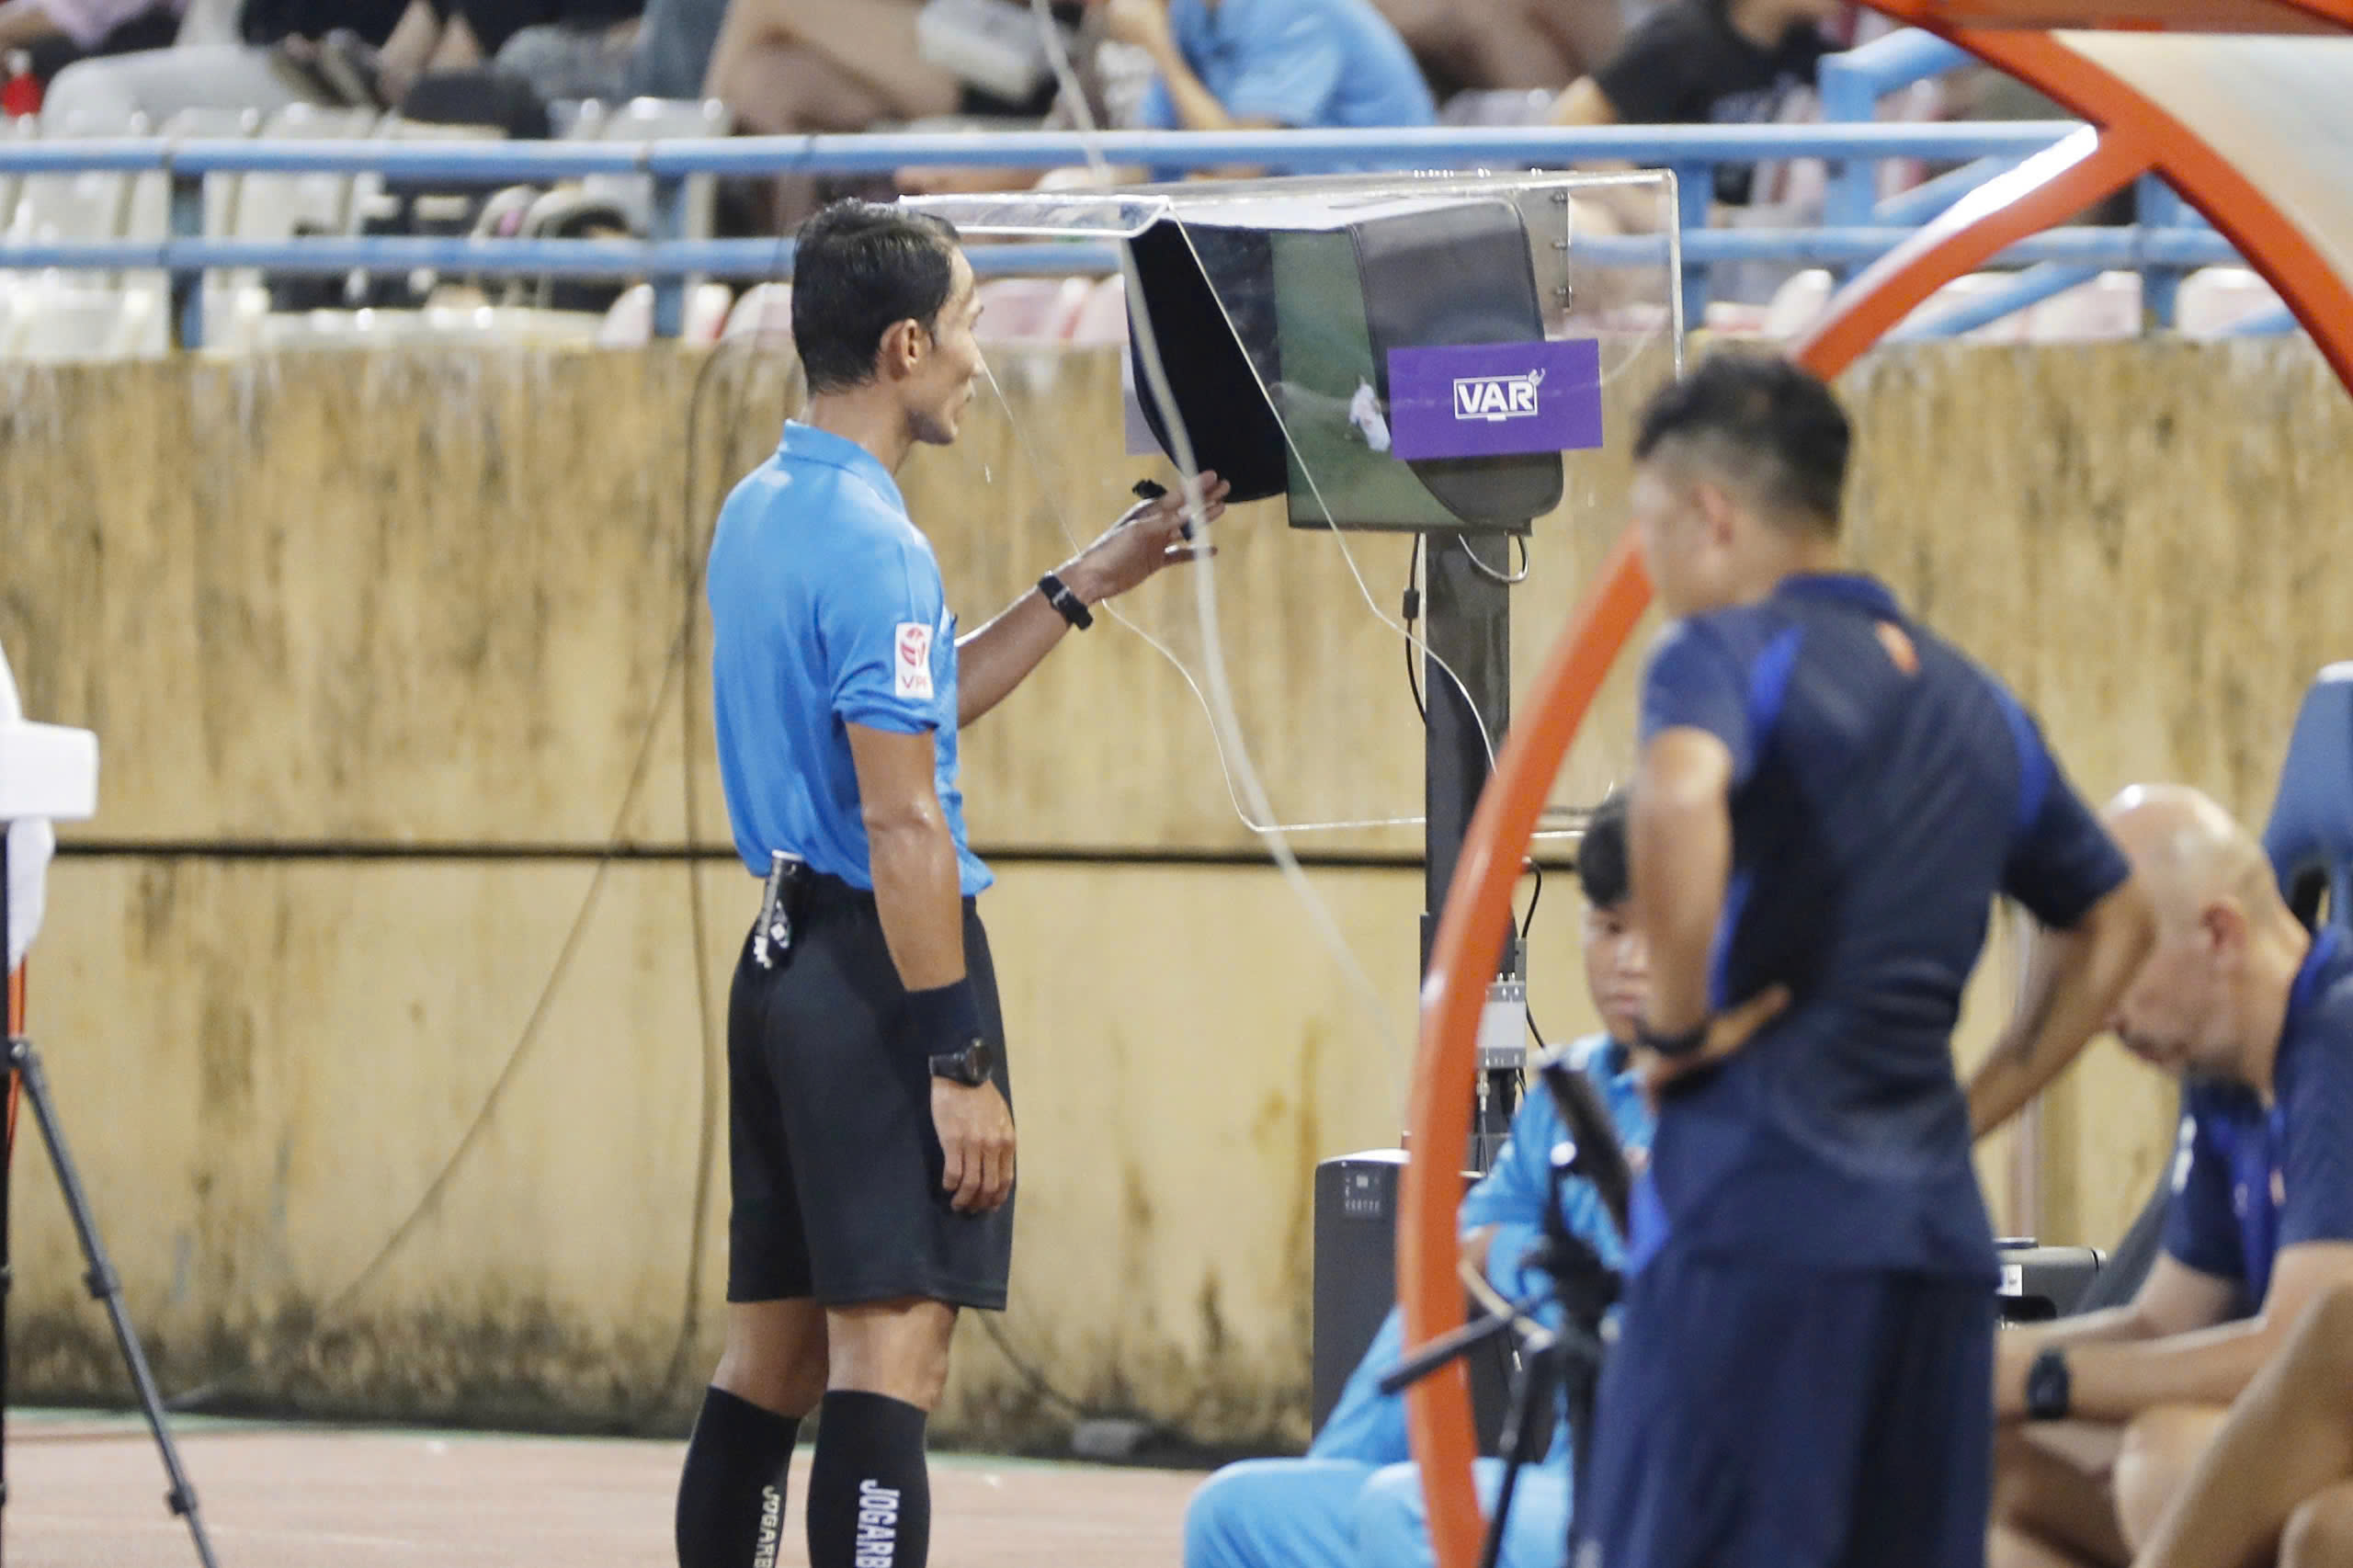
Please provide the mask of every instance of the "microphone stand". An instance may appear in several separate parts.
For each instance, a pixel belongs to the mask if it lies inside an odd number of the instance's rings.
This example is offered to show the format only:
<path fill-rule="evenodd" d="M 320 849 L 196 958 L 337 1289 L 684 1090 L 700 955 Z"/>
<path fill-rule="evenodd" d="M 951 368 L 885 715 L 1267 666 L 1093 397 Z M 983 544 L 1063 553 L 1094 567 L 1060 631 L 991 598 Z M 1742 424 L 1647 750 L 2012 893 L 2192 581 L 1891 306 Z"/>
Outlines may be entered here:
<path fill-rule="evenodd" d="M 122 1299 L 119 1279 L 105 1250 L 75 1165 L 67 1148 L 40 1060 L 29 1039 L 16 1033 L 12 1019 L 3 1019 L 6 1052 L 0 1060 L 0 1105 L 11 1080 L 19 1079 L 45 1142 L 88 1267 L 84 1280 L 91 1294 L 104 1304 L 135 1392 L 161 1455 L 169 1487 L 165 1500 L 172 1513 L 185 1519 L 201 1568 L 215 1568 L 215 1560 L 196 1498 L 167 1426 L 159 1392 Z M 5 1299 L 12 1281 L 7 1220 L 13 1162 L 13 1139 L 0 1159 L 0 1415 L 6 1405 Z M 9 939 L 8 823 L 0 822 L 0 965 L 6 965 Z M 4 1461 L 0 1461 L 0 1507 L 6 1500 Z"/>
<path fill-rule="evenodd" d="M 1574 1540 L 1574 1513 L 1587 1461 L 1600 1368 L 1605 1355 L 1603 1323 L 1620 1292 L 1621 1279 L 1587 1241 L 1569 1231 L 1562 1199 L 1566 1181 L 1574 1176 L 1593 1182 L 1621 1236 L 1624 1233 L 1631 1178 L 1622 1149 L 1590 1083 L 1553 1051 L 1537 1064 L 1572 1136 L 1550 1152 L 1550 1188 L 1541 1238 L 1525 1260 L 1552 1278 L 1552 1289 L 1509 1304 L 1506 1312 L 1483 1317 L 1418 1348 L 1379 1381 L 1380 1392 L 1392 1395 L 1508 1330 L 1520 1332 L 1522 1342 L 1503 1440 L 1506 1466 L 1482 1552 L 1482 1568 L 1496 1568 L 1520 1471 L 1535 1460 L 1549 1427 L 1544 1419 L 1557 1384 L 1566 1395 L 1574 1465 L 1580 1484 L 1573 1494 L 1569 1540 Z M 1548 1297 L 1561 1309 L 1562 1326 L 1551 1328 L 1534 1317 Z"/>

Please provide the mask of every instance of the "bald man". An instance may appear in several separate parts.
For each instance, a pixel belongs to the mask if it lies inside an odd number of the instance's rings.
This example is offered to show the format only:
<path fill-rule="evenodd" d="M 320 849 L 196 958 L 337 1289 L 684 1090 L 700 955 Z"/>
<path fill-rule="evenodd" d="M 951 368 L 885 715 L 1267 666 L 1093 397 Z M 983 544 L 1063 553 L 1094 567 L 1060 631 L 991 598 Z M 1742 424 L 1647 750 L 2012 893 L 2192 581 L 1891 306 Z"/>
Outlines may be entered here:
<path fill-rule="evenodd" d="M 2353 950 L 2335 927 L 2313 937 L 2283 904 L 2269 864 L 2249 835 L 2211 799 L 2185 787 L 2140 786 L 2116 798 L 2103 818 L 2148 891 L 2158 920 L 2156 941 L 2109 1023 L 2141 1060 L 2186 1079 L 2185 1109 L 2162 1256 L 2130 1306 L 2003 1334 L 1996 1359 L 1997 1449 L 1989 1568 L 2120 1567 L 2147 1536 L 2231 1403 L 2285 1347 L 2300 1314 L 2333 1288 L 2353 1284 Z"/>

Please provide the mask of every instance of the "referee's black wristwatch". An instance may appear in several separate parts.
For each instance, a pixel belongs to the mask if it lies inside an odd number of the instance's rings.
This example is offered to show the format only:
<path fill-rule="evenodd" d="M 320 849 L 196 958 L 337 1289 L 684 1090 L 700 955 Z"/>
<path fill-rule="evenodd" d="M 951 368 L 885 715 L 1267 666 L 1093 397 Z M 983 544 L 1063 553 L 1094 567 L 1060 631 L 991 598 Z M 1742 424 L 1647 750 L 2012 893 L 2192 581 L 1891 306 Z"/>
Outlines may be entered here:
<path fill-rule="evenodd" d="M 2071 1412 L 2071 1376 L 2064 1348 L 2053 1346 L 2042 1350 L 2030 1364 L 2026 1379 L 2026 1408 L 2029 1418 L 2039 1422 L 2065 1419 Z"/>
<path fill-rule="evenodd" d="M 974 1039 L 960 1051 L 931 1055 L 928 1060 L 930 1075 L 969 1087 L 976 1087 L 988 1081 L 994 1056 L 993 1051 L 985 1040 Z"/>
<path fill-rule="evenodd" d="M 983 1032 L 976 995 L 969 978 L 947 985 L 907 994 L 908 1018 L 917 1040 L 926 1051 L 930 1075 L 972 1088 L 989 1081 L 995 1054 Z"/>
<path fill-rule="evenodd" d="M 1057 574 L 1049 573 L 1040 577 L 1037 585 L 1039 591 L 1051 606 L 1074 629 L 1084 631 L 1093 625 L 1093 617 L 1089 608 L 1064 583 Z"/>

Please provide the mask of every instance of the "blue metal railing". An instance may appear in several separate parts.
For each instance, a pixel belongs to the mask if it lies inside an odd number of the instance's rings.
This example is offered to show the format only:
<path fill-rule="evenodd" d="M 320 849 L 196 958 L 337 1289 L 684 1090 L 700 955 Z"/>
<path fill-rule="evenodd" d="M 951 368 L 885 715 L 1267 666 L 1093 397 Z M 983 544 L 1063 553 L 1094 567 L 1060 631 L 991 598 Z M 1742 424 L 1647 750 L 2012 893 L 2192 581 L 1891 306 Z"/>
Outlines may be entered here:
<path fill-rule="evenodd" d="M 1874 123 L 1577 128 L 1425 128 L 1370 131 L 1118 132 L 1090 140 L 1069 132 L 835 135 L 619 142 L 184 140 L 145 139 L 0 142 L 0 175 L 161 174 L 171 183 L 170 234 L 157 241 L 0 244 L 0 268 L 158 268 L 171 277 L 179 341 L 196 347 L 203 336 L 201 275 L 209 268 L 251 268 L 329 275 L 354 270 L 643 277 L 655 282 L 655 332 L 675 335 L 683 313 L 684 279 L 695 275 L 771 276 L 790 272 L 791 245 L 780 240 L 694 240 L 685 237 L 686 181 L 696 176 L 865 172 L 938 165 L 1037 169 L 1081 165 L 1092 149 L 1116 164 L 1188 170 L 1228 168 L 1454 170 L 1608 162 L 1672 167 L 1680 176 L 1689 320 L 1699 320 L 1711 266 L 1744 260 L 1853 268 L 1902 244 L 1919 217 L 1865 205 L 1814 229 L 1710 229 L 1705 220 L 1716 165 L 1814 156 L 1862 173 L 1887 156 L 2017 163 L 2081 129 L 2073 121 L 1965 124 Z M 597 175 L 644 176 L 654 187 L 654 234 L 645 241 L 530 241 L 376 236 L 245 241 L 204 236 L 203 182 L 209 175 L 374 174 L 398 180 L 537 183 Z M 2086 267 L 2186 268 L 2233 260 L 2229 243 L 2200 222 L 2049 232 L 2013 248 L 2006 260 Z M 1110 243 L 1082 241 L 975 247 L 975 267 L 985 272 L 1107 273 L 1118 266 Z M 1617 241 L 1630 260 L 1654 258 L 1660 240 Z M 1915 48 L 1894 63 L 1916 67 L 1927 57 Z M 1865 60 L 1884 80 L 1894 67 Z"/>
<path fill-rule="evenodd" d="M 1818 75 L 1824 116 L 1831 123 L 1872 122 L 1881 97 L 1975 62 L 1970 53 L 1926 31 L 1906 28 L 1824 60 Z M 1968 192 L 2017 166 L 2021 160 L 2016 153 L 1992 153 L 1883 200 L 1874 201 L 1874 168 L 1857 159 L 1836 167 L 1825 203 L 1824 222 L 1833 227 L 1870 222 L 1899 227 L 1924 225 L 1940 215 Z M 2008 286 L 1904 335 L 1915 336 L 1955 335 L 2040 301 L 2097 276 L 2099 267 L 2051 264 L 2022 273 Z M 2186 245 L 2177 252 L 2144 255 L 2131 263 L 2143 278 L 2142 303 L 2145 320 L 2163 327 L 2175 325 L 2180 285 L 2188 272 L 2214 254 L 2211 248 Z M 2148 175 L 2136 186 L 2136 215 L 2141 231 L 2170 234 L 2210 226 L 2164 179 Z M 2239 324 L 2233 334 L 2254 335 L 2293 330 L 2292 318 L 2281 308 Z"/>

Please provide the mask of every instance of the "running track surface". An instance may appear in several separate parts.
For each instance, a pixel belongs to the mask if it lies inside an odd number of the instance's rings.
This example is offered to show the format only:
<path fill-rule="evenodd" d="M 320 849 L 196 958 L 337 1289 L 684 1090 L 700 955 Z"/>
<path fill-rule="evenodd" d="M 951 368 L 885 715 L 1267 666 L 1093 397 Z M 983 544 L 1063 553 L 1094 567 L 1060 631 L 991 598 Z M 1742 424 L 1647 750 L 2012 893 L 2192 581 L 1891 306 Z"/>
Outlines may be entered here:
<path fill-rule="evenodd" d="M 174 1430 L 222 1568 L 671 1568 L 671 1512 L 683 1445 L 676 1441 L 590 1440 L 188 1421 Z M 1201 1474 L 943 1454 L 933 1457 L 933 1568 L 1177 1568 L 1184 1504 Z M 11 1568 L 186 1568 L 198 1561 L 183 1523 L 166 1511 L 161 1461 L 144 1426 L 131 1418 L 38 1413 L 7 1421 L 4 1562 Z M 806 1568 L 800 1501 L 811 1450 L 795 1456 L 779 1568 Z"/>

